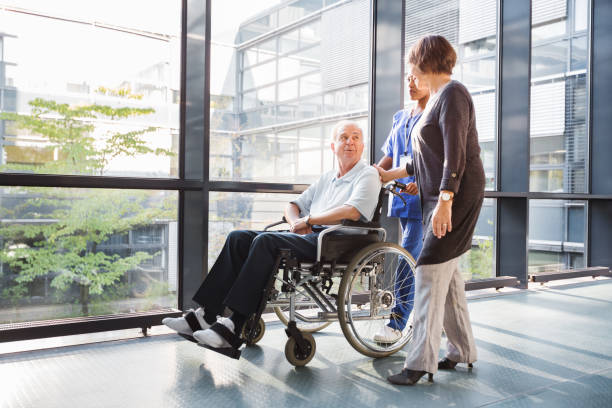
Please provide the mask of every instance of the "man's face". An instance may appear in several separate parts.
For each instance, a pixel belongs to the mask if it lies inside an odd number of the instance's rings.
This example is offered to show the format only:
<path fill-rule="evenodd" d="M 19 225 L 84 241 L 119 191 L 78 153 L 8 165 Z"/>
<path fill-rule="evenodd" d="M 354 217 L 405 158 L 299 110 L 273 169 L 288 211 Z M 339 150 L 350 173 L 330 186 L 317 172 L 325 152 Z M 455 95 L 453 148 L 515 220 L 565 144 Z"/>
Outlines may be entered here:
<path fill-rule="evenodd" d="M 363 136 L 360 130 L 355 125 L 348 124 L 339 129 L 334 141 L 331 146 L 334 153 L 338 159 L 338 161 L 344 164 L 350 164 L 361 159 L 364 148 Z"/>
<path fill-rule="evenodd" d="M 428 96 L 429 94 L 429 89 L 422 81 L 418 81 L 417 77 L 410 72 L 406 76 L 406 80 L 408 84 L 409 94 L 411 100 L 418 101 Z"/>

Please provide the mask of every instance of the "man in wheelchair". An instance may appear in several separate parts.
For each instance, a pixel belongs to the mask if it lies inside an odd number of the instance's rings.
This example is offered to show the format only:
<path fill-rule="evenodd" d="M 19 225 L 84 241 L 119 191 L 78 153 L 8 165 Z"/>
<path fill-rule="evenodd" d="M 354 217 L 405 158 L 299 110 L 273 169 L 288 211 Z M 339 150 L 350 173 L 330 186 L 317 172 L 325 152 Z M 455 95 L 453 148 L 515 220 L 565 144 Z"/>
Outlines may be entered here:
<path fill-rule="evenodd" d="M 274 266 L 280 249 L 289 249 L 298 260 L 312 260 L 316 258 L 318 234 L 326 225 L 338 224 L 343 220 L 370 221 L 374 215 L 381 186 L 377 170 L 360 159 L 364 149 L 363 130 L 354 122 L 344 121 L 336 124 L 332 135 L 331 148 L 337 160 L 338 168 L 324 174 L 295 200 L 286 205 L 284 215 L 290 226 L 290 232 L 232 231 L 227 237 L 223 248 L 211 270 L 192 299 L 202 307 L 177 318 L 165 318 L 162 322 L 182 336 L 207 348 L 237 359 L 240 354 L 238 349 L 243 343 L 240 334 L 245 324 L 262 304 L 262 295 L 275 270 Z M 227 306 L 232 313 L 228 318 L 219 317 Z"/>

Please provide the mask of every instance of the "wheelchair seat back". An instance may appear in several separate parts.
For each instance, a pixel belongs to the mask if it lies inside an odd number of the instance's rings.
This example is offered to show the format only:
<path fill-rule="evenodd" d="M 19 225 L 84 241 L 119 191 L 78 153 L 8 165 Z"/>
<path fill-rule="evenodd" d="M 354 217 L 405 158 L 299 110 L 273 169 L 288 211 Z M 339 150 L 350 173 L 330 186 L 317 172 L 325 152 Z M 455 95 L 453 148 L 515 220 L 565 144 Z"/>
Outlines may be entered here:
<path fill-rule="evenodd" d="M 349 263 L 357 252 L 370 244 L 375 243 L 380 241 L 379 233 L 371 232 L 367 234 L 330 234 L 324 237 L 323 238 L 322 245 L 321 260 L 324 262 Z"/>
<path fill-rule="evenodd" d="M 326 262 L 349 263 L 358 251 L 373 243 L 380 242 L 380 235 L 375 231 L 370 231 L 366 234 L 330 234 L 323 237 L 321 253 L 321 261 Z M 351 226 L 379 228 L 383 202 L 386 192 L 385 188 L 381 188 L 378 197 L 377 205 L 374 212 L 372 221 L 366 223 L 359 221 L 353 221 L 345 220 L 342 224 L 349 227 Z"/>

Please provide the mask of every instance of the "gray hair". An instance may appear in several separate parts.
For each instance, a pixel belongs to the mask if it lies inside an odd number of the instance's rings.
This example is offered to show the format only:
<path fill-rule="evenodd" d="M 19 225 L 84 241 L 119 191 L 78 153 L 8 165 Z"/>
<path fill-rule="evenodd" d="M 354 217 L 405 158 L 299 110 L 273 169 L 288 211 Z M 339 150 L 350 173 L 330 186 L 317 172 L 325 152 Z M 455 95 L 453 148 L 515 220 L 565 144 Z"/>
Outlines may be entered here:
<path fill-rule="evenodd" d="M 358 129 L 363 137 L 364 132 L 360 125 L 357 122 L 349 120 L 342 120 L 335 125 L 332 131 L 331 137 L 331 141 L 333 142 L 337 141 L 337 137 L 339 132 L 345 127 L 350 125 Z"/>

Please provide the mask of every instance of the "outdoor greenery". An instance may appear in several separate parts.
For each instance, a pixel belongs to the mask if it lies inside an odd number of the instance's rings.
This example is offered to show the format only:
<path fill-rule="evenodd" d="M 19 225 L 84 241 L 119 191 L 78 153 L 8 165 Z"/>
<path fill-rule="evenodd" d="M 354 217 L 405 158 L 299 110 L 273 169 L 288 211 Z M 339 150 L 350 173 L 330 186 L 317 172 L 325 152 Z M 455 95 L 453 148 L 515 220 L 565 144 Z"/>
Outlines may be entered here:
<path fill-rule="evenodd" d="M 92 314 L 89 305 L 98 300 L 116 296 L 109 288 L 121 288 L 120 282 L 127 272 L 138 268 L 141 264 L 156 255 L 144 252 L 125 254 L 110 253 L 100 249 L 109 239 L 124 236 L 131 230 L 157 221 L 174 220 L 176 216 L 176 203 L 159 192 L 142 190 L 77 189 L 15 187 L 5 188 L 4 201 L 0 209 L 0 218 L 6 221 L 0 224 L 0 261 L 9 268 L 11 278 L 2 285 L 1 298 L 14 304 L 22 304 L 37 279 L 48 279 L 60 302 L 75 292 L 83 315 Z M 2 166 L 1 171 L 44 174 L 103 175 L 110 161 L 117 157 L 134 157 L 139 155 L 172 156 L 172 151 L 160 148 L 152 149 L 144 138 L 158 129 L 153 127 L 135 129 L 127 120 L 155 113 L 152 108 L 118 107 L 95 104 L 74 106 L 37 98 L 30 102 L 31 114 L 0 113 L 0 117 L 22 131 L 44 138 L 46 143 L 42 149 L 49 151 L 54 160 L 32 163 L 9 163 Z M 129 92 L 105 90 L 105 93 L 129 98 Z M 116 295 L 125 296 L 127 292 L 119 290 Z M 101 122 L 108 125 L 96 128 Z"/>

